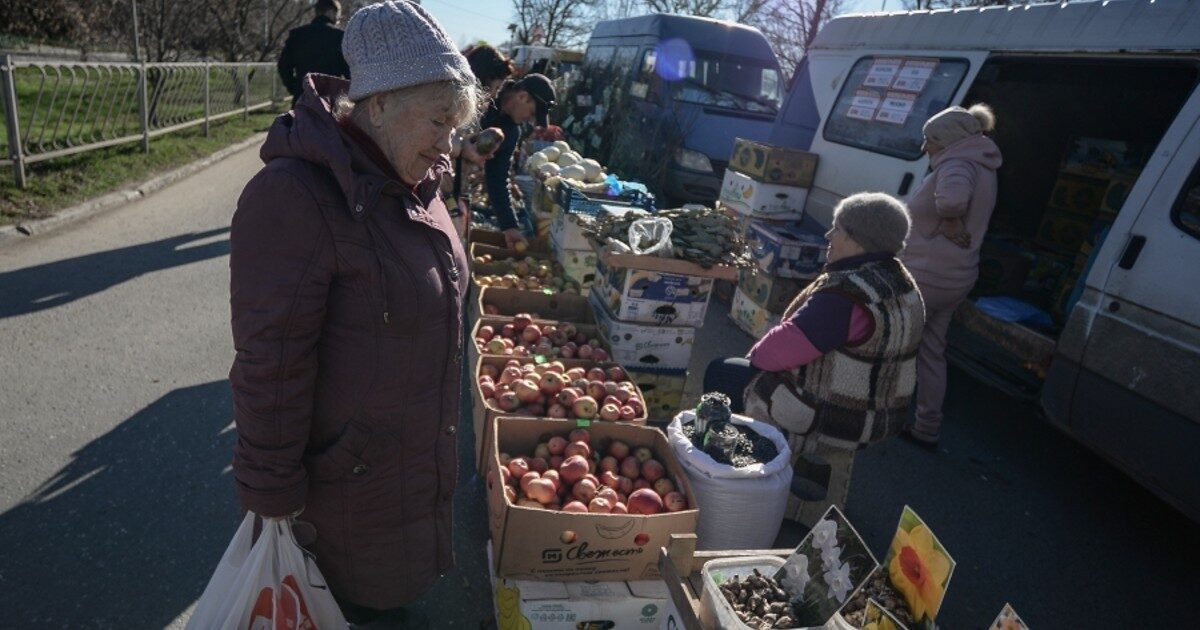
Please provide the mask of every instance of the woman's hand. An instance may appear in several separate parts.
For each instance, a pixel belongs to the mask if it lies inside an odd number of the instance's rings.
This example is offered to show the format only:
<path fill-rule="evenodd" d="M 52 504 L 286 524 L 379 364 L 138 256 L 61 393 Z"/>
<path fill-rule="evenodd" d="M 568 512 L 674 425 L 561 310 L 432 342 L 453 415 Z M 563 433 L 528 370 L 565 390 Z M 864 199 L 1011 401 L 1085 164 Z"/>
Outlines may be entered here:
<path fill-rule="evenodd" d="M 945 218 L 940 220 L 934 231 L 934 236 L 941 235 L 945 237 L 960 248 L 967 249 L 971 246 L 972 238 L 969 232 L 966 230 L 964 222 L 959 218 Z"/>

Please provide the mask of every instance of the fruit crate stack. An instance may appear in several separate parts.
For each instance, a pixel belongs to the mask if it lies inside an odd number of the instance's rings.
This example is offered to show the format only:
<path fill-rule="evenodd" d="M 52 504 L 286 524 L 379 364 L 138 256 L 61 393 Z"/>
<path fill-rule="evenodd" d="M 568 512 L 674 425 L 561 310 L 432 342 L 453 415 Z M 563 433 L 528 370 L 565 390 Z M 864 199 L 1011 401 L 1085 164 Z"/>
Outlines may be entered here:
<path fill-rule="evenodd" d="M 730 317 L 738 327 L 756 339 L 780 321 L 781 315 L 794 298 L 820 270 L 824 263 L 827 244 L 822 226 L 805 214 L 804 209 L 817 165 L 817 156 L 808 152 L 777 147 L 739 138 L 736 142 L 723 182 L 719 203 L 723 209 L 737 217 L 756 264 L 756 268 L 741 270 L 732 299 Z"/>
<path fill-rule="evenodd" d="M 612 197 L 582 192 L 564 181 L 560 181 L 555 192 L 555 202 L 549 229 L 551 247 L 555 254 L 555 259 L 563 268 L 568 277 L 577 282 L 586 290 L 595 282 L 597 265 L 596 253 L 585 236 L 579 221 L 580 217 L 604 214 L 620 214 L 633 210 L 654 211 L 654 199 L 640 183 L 622 182 L 627 192 L 620 196 Z"/>

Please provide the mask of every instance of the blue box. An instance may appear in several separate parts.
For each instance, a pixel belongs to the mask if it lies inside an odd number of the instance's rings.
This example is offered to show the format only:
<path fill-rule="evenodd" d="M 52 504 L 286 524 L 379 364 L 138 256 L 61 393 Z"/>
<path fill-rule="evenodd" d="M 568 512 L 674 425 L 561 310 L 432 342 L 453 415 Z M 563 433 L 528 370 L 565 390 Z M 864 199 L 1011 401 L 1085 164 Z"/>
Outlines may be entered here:
<path fill-rule="evenodd" d="M 816 221 L 806 217 L 801 225 L 781 225 L 758 221 L 752 222 L 747 229 L 746 239 L 752 254 L 761 269 L 768 274 L 784 278 L 811 279 L 819 275 L 826 262 L 828 242 L 823 235 L 825 231 Z"/>

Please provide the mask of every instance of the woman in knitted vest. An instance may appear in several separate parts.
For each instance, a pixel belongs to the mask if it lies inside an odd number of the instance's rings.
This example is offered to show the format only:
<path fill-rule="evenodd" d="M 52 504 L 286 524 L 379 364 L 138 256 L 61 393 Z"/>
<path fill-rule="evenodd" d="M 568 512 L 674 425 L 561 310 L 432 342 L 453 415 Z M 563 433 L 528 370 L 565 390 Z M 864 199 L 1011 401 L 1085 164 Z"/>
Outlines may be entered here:
<path fill-rule="evenodd" d="M 994 117 L 987 105 L 977 104 L 968 109 L 951 107 L 932 117 L 923 127 L 925 141 L 923 148 L 930 156 L 931 172 L 914 192 L 909 202 L 913 220 L 913 229 L 902 259 L 917 281 L 927 306 L 926 323 L 917 362 L 916 423 L 905 432 L 905 437 L 932 450 L 936 447 L 943 415 L 942 409 L 946 388 L 946 336 L 953 314 L 972 289 L 978 276 L 979 253 L 997 198 L 997 170 L 1002 162 L 1000 148 L 986 135 L 994 128 Z"/>
<path fill-rule="evenodd" d="M 910 225 L 908 211 L 900 201 L 883 193 L 861 193 L 844 199 L 835 210 L 832 225 L 826 236 L 830 242 L 827 268 L 789 305 L 780 324 L 767 332 L 749 352 L 749 364 L 734 359 L 712 367 L 706 377 L 706 388 L 734 370 L 755 374 L 744 391 L 745 415 L 767 421 L 785 431 L 795 458 L 811 454 L 830 463 L 831 473 L 825 502 L 807 506 L 796 496 L 789 503 L 788 516 L 803 522 L 816 517 L 830 504 L 844 505 L 855 450 L 899 433 L 907 416 L 915 383 L 915 358 L 924 322 L 924 304 L 914 281 L 896 255 L 903 249 Z"/>

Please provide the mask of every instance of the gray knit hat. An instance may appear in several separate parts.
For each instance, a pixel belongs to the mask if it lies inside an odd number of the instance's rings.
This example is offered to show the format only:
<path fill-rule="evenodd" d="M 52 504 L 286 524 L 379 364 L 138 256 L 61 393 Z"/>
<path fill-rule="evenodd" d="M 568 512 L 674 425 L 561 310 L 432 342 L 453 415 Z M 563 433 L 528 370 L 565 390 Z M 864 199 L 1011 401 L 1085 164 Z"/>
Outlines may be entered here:
<path fill-rule="evenodd" d="M 842 200 L 834 210 L 833 223 L 864 249 L 868 253 L 881 252 L 898 253 L 903 250 L 911 225 L 910 213 L 904 203 L 892 196 L 885 193 L 858 193 Z"/>
<path fill-rule="evenodd" d="M 387 0 L 362 8 L 351 17 L 345 29 L 342 51 L 350 70 L 351 83 L 348 95 L 351 101 L 357 102 L 371 95 L 423 84 L 444 81 L 468 81 L 472 75 L 466 59 L 455 47 L 438 22 L 418 4 L 405 0 Z"/>

